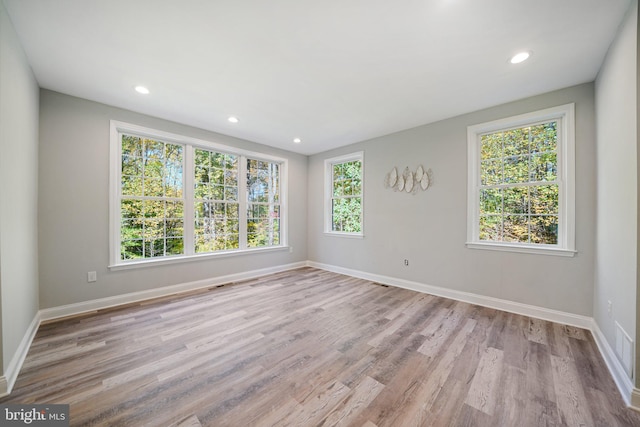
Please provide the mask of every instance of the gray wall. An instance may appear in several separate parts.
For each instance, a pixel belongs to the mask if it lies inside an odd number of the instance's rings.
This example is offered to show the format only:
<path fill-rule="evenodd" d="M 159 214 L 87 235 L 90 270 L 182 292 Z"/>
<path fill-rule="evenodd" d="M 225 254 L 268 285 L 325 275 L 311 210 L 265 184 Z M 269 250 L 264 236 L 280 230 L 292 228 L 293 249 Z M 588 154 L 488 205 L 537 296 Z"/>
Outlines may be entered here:
<path fill-rule="evenodd" d="M 38 135 L 38 106 L 39 88 L 3 4 L 0 0 L 0 237 L 0 277 L 2 349 L 2 365 L 5 372 L 38 309 L 38 237 L 37 233 Z"/>
<path fill-rule="evenodd" d="M 589 83 L 404 131 L 312 156 L 309 161 L 309 260 L 451 289 L 589 316 L 592 312 L 595 208 L 595 142 L 594 91 L 593 84 Z M 570 103 L 576 103 L 576 247 L 579 253 L 573 258 L 466 249 L 467 126 L 549 107 Z M 364 239 L 349 239 L 323 235 L 323 159 L 358 150 L 364 150 L 365 184 Z M 415 168 L 420 164 L 433 170 L 434 185 L 426 191 L 413 196 L 384 189 L 383 178 L 393 166 Z M 404 258 L 409 259 L 409 267 L 402 266 Z"/>
<path fill-rule="evenodd" d="M 617 36 L 610 48 L 596 80 L 597 144 L 597 182 L 596 187 L 597 199 L 596 254 L 593 316 L 612 348 L 615 348 L 615 338 L 614 321 L 618 321 L 628 334 L 635 339 L 636 333 L 637 212 L 637 156 L 636 123 L 636 71 L 637 3 L 631 9 L 624 20 Z M 610 300 L 613 306 L 612 317 L 608 316 L 606 303 Z"/>
<path fill-rule="evenodd" d="M 182 125 L 46 90 L 40 92 L 40 179 L 39 208 L 41 308 L 46 308 L 165 286 L 205 279 L 306 260 L 307 182 L 307 158 L 304 156 Z M 109 136 L 109 123 L 111 119 L 282 157 L 289 159 L 289 242 L 295 252 L 283 251 L 243 255 L 116 271 L 108 270 Z M 87 271 L 97 271 L 98 282 L 87 284 Z"/>

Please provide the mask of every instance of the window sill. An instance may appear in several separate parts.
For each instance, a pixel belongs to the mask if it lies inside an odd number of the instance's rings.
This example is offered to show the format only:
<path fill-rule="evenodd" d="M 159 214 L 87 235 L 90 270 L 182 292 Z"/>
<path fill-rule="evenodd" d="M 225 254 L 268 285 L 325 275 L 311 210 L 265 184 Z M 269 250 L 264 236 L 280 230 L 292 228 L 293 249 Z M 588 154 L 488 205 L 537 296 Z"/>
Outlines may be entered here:
<path fill-rule="evenodd" d="M 333 232 L 329 232 L 325 231 L 323 235 L 334 237 L 340 237 L 356 239 L 362 239 L 364 238 L 364 234 L 360 233 L 349 233 Z"/>
<path fill-rule="evenodd" d="M 578 251 L 553 247 L 537 246 L 530 246 L 505 243 L 472 242 L 467 242 L 465 247 L 472 249 L 477 249 L 498 251 L 544 255 L 568 257 L 574 257 L 577 252 Z"/>
<path fill-rule="evenodd" d="M 149 267 L 170 264 L 181 263 L 211 259 L 221 258 L 269 252 L 273 252 L 289 250 L 290 246 L 271 246 L 273 247 L 255 248 L 240 250 L 236 250 L 213 253 L 190 255 L 175 256 L 135 261 L 125 262 L 108 266 L 109 270 L 114 271 L 139 268 Z"/>

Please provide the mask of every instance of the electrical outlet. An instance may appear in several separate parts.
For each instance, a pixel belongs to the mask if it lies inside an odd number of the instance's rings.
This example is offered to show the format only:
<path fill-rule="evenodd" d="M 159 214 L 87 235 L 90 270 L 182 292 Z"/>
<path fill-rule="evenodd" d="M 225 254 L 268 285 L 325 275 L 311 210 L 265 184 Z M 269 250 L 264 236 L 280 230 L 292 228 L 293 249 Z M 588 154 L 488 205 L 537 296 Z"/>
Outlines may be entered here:
<path fill-rule="evenodd" d="M 91 271 L 87 273 L 87 280 L 89 283 L 98 281 L 97 280 L 97 275 L 96 271 Z"/>
<path fill-rule="evenodd" d="M 293 253 L 293 247 L 289 247 L 289 252 L 292 253 Z"/>
<path fill-rule="evenodd" d="M 607 302 L 607 313 L 609 318 L 613 318 L 612 311 L 612 302 L 613 301 L 609 300 Z"/>
<path fill-rule="evenodd" d="M 409 261 L 408 259 L 404 259 L 404 264 L 405 266 L 409 266 Z"/>

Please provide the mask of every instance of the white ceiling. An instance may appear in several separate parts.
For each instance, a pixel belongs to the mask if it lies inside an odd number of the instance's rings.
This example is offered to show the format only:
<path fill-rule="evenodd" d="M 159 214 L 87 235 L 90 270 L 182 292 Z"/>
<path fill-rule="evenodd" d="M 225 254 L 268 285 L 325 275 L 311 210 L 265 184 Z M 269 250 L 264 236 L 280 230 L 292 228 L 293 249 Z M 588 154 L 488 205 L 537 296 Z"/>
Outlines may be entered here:
<path fill-rule="evenodd" d="M 594 80 L 604 56 L 632 0 L 162 0 L 3 0 L 41 87 L 304 154 L 311 154 L 548 91 Z M 519 65 L 508 64 L 509 57 L 521 50 L 533 51 L 531 59 Z M 132 90 L 141 83 L 152 91 L 146 97 Z M 226 121 L 230 114 L 241 120 L 235 125 Z M 302 137 L 302 144 L 293 144 L 294 137 Z"/>

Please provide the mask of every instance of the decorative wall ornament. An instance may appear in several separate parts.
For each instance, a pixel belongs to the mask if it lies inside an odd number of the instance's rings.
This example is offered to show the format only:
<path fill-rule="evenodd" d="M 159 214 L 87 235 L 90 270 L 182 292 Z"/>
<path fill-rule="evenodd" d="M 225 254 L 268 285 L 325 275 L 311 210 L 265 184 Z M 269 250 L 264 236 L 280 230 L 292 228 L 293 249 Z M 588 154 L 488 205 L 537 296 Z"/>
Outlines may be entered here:
<path fill-rule="evenodd" d="M 422 165 L 419 165 L 414 173 L 406 166 L 402 174 L 398 174 L 398 170 L 395 166 L 390 172 L 385 175 L 384 182 L 385 188 L 394 190 L 395 191 L 404 192 L 412 194 L 416 194 L 418 189 L 427 190 L 431 184 L 432 180 L 432 173 L 431 169 L 425 170 Z"/>

